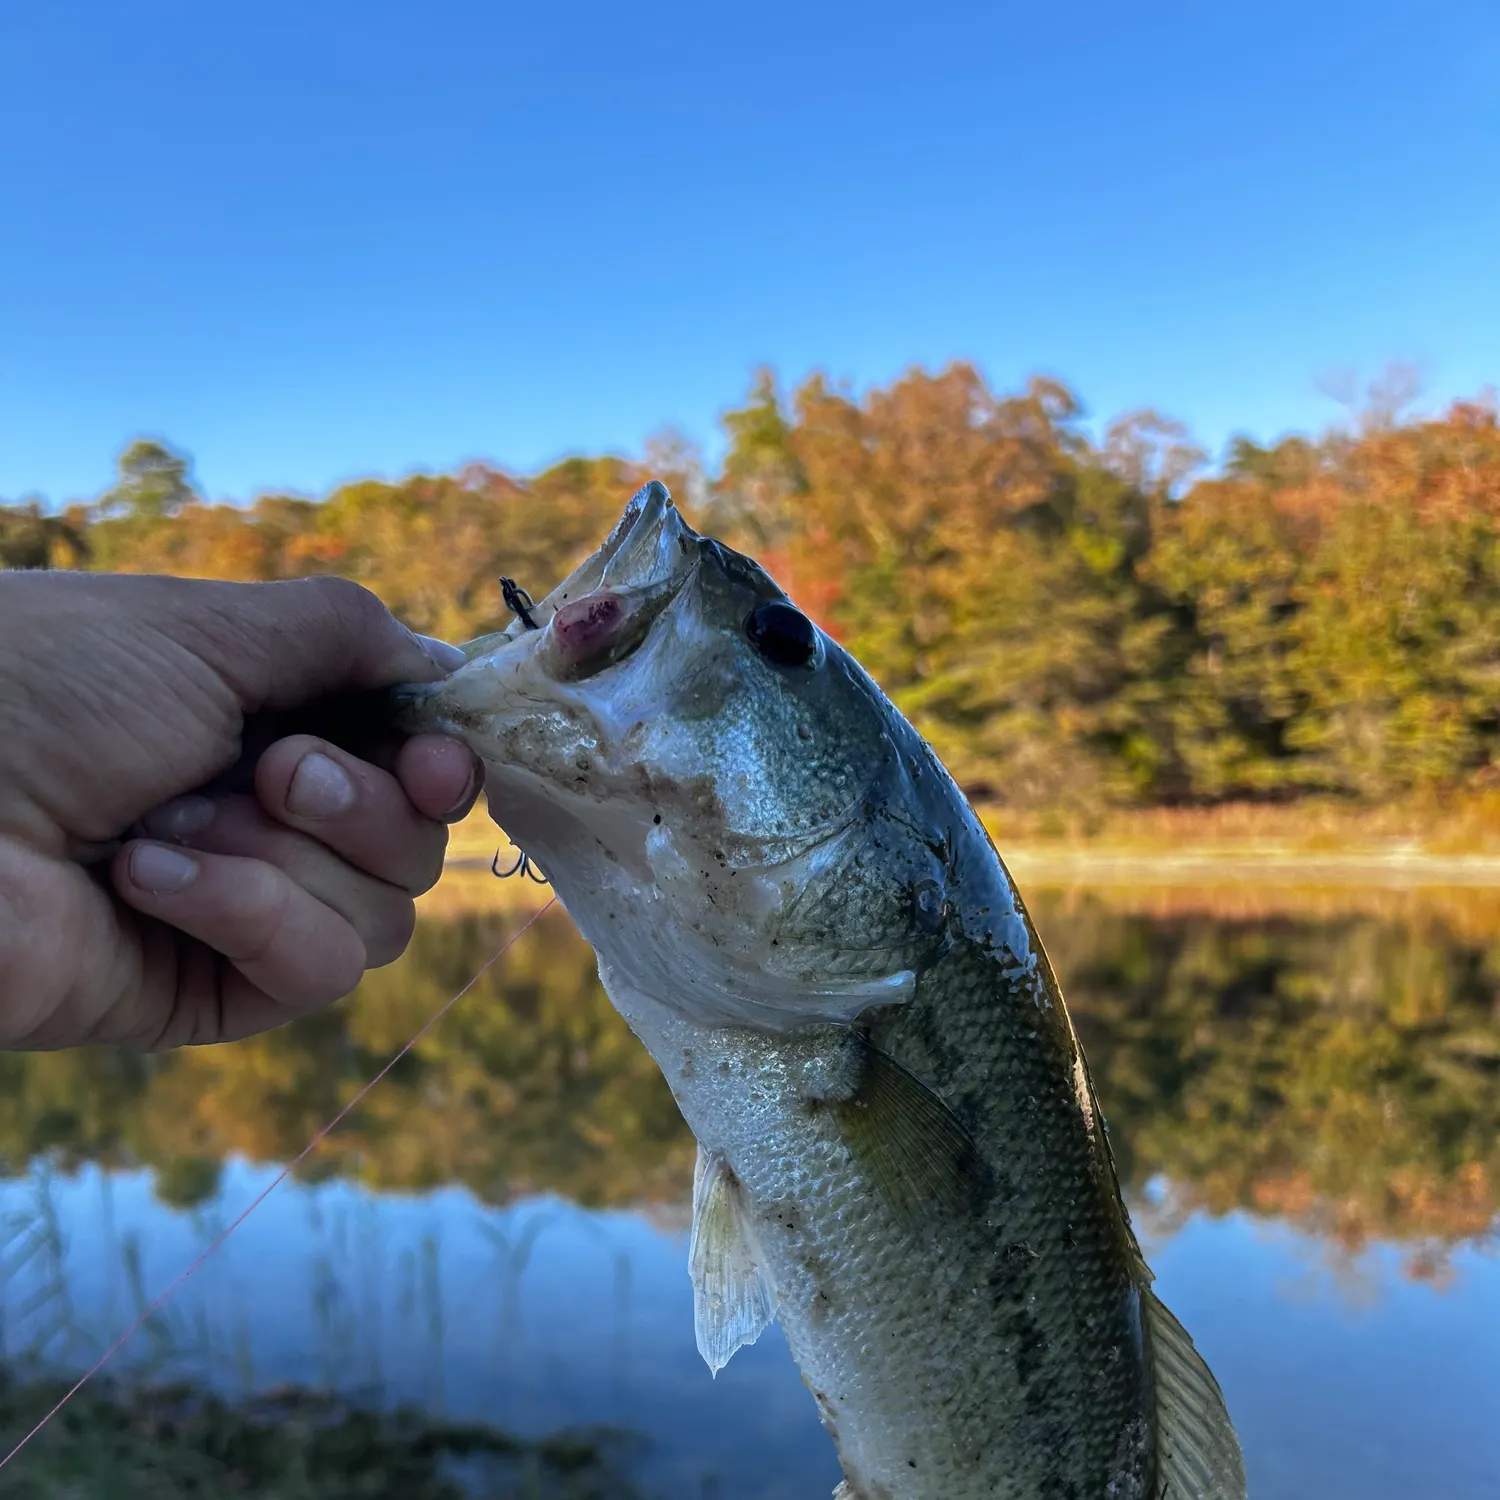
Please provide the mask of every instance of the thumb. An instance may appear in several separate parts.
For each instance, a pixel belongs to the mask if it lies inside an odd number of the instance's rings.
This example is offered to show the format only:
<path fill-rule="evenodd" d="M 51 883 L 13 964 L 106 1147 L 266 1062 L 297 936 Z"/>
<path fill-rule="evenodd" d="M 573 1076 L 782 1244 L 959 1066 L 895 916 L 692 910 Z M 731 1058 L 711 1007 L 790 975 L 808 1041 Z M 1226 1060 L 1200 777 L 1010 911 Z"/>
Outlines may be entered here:
<path fill-rule="evenodd" d="M 329 576 L 270 583 L 239 584 L 161 578 L 165 619 L 158 624 L 212 668 L 236 695 L 245 712 L 293 707 L 331 694 L 352 693 L 441 678 L 463 661 L 463 653 L 446 643 L 418 635 L 401 625 L 372 592 L 350 581 Z"/>

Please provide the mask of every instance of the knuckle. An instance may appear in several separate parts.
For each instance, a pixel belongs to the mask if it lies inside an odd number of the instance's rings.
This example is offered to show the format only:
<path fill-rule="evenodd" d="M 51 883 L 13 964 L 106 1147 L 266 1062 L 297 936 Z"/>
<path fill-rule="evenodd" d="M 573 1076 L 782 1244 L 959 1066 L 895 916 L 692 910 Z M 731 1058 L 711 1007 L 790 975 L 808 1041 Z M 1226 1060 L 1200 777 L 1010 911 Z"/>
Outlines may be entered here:
<path fill-rule="evenodd" d="M 350 618 L 359 626 L 372 626 L 386 618 L 388 612 L 376 595 L 367 588 L 353 580 L 332 575 L 318 575 L 299 581 L 317 594 L 320 603 L 334 615 Z"/>
<path fill-rule="evenodd" d="M 26 1028 L 14 1025 L 21 1017 L 23 996 L 27 1011 L 44 1015 L 60 1002 L 68 987 L 63 962 L 64 948 L 52 935 L 66 930 L 68 913 L 61 914 L 44 899 L 45 883 L 37 878 L 33 859 L 0 838 L 0 974 L 9 1012 L 4 1029 L 7 1034 L 24 1033 Z"/>
<path fill-rule="evenodd" d="M 289 908 L 297 889 L 284 873 L 260 861 L 249 862 L 238 884 L 235 927 L 230 943 L 220 950 L 237 966 L 254 965 L 264 961 L 271 955 L 288 923 Z"/>

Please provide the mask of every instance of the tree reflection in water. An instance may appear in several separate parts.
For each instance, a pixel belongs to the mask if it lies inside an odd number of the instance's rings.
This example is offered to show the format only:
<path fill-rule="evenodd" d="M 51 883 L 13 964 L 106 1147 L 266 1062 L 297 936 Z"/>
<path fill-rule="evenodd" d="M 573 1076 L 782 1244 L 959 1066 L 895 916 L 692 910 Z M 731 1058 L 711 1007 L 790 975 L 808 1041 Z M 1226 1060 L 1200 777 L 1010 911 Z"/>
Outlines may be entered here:
<path fill-rule="evenodd" d="M 1430 1263 L 1434 1246 L 1489 1234 L 1496 1220 L 1500 1167 L 1500 941 L 1488 900 L 1398 901 L 1386 912 L 1350 900 L 1319 911 L 1302 898 L 1225 916 L 1206 900 L 1042 892 L 1029 901 L 1083 1035 L 1127 1190 L 1139 1199 L 1154 1179 L 1167 1179 L 1175 1206 L 1288 1218 L 1351 1249 L 1374 1237 L 1408 1242 L 1414 1270 Z M 656 1068 L 602 995 L 590 952 L 555 908 L 399 1065 L 303 1166 L 304 1176 L 348 1175 L 375 1189 L 420 1189 L 457 1182 L 492 1204 L 546 1191 L 589 1207 L 677 1203 L 687 1190 L 693 1147 Z M 150 1167 L 161 1199 L 182 1208 L 212 1197 L 224 1157 L 284 1161 L 493 953 L 522 916 L 451 899 L 426 913 L 408 953 L 331 1011 L 253 1040 L 150 1058 L 101 1050 L 0 1057 L 0 1156 L 14 1173 L 42 1154 L 63 1171 L 82 1161 Z"/>

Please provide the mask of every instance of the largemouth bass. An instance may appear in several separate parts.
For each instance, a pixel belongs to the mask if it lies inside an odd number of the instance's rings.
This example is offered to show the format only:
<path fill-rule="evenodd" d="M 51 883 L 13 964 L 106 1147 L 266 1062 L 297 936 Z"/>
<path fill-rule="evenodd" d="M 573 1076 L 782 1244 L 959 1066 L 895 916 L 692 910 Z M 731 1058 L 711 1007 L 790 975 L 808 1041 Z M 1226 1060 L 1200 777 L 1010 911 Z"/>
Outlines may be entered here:
<path fill-rule="evenodd" d="M 546 876 L 592 947 L 609 997 L 657 1061 L 699 1145 L 690 1254 L 698 1347 L 715 1372 L 777 1317 L 844 1467 L 841 1500 L 1233 1500 L 1246 1494 L 1240 1450 L 1218 1386 L 1187 1334 L 1157 1298 L 1129 1222 L 1082 1050 L 1031 919 L 986 832 L 935 755 L 855 661 L 796 608 L 758 564 L 689 528 L 659 483 L 643 487 L 601 549 L 507 630 L 468 645 L 469 662 L 442 684 L 401 690 L 405 725 L 459 734 L 485 761 L 491 813 Z"/>

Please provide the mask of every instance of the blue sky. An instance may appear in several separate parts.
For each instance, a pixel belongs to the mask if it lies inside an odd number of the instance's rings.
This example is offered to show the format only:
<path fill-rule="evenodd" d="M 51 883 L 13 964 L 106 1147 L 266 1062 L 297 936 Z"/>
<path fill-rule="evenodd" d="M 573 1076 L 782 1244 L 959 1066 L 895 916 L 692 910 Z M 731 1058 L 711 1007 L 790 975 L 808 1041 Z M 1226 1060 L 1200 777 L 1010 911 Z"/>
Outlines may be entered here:
<path fill-rule="evenodd" d="M 264 0 L 252 4 L 0 3 L 0 496 L 94 494 L 132 434 L 161 433 L 190 451 L 207 491 L 226 498 L 487 458 L 524 471 L 573 451 L 634 451 L 665 422 L 708 444 L 760 361 L 794 381 L 818 368 L 857 387 L 967 356 L 1002 388 L 1043 370 L 1068 380 L 1097 419 L 1147 403 L 1180 417 L 1215 451 L 1237 429 L 1264 438 L 1339 418 L 1317 383 L 1322 373 L 1416 361 L 1431 404 L 1500 380 L 1500 10 L 1491 0 L 1300 0 L 1018 4 L 573 4 Z"/>

